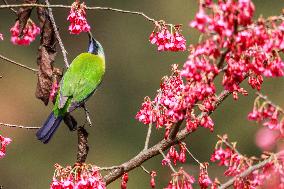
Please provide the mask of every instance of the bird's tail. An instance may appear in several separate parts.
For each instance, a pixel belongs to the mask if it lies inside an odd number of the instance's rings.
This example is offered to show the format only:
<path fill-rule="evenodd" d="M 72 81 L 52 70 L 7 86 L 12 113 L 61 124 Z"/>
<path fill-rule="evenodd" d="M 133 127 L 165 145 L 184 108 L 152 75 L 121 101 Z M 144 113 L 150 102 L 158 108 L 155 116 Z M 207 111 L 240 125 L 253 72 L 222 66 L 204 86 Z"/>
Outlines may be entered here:
<path fill-rule="evenodd" d="M 62 116 L 55 117 L 54 113 L 52 112 L 47 119 L 43 126 L 37 131 L 36 135 L 39 140 L 46 144 L 47 143 L 48 143 L 51 138 L 60 124 L 63 118 L 62 117 Z"/>

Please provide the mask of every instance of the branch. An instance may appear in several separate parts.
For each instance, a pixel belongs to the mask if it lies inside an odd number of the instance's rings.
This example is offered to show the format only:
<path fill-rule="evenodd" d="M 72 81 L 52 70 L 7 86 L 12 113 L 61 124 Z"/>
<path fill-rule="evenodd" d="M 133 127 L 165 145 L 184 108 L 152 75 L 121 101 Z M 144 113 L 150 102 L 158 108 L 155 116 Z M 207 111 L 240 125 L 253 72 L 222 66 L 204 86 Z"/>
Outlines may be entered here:
<path fill-rule="evenodd" d="M 153 18 L 150 17 L 144 13 L 143 12 L 135 11 L 124 10 L 115 8 L 107 7 L 88 7 L 87 5 L 86 9 L 89 10 L 99 10 L 110 11 L 127 14 L 130 14 L 144 17 L 147 20 L 154 23 L 158 21 Z M 60 5 L 62 4 L 54 5 L 50 5 L 48 2 L 46 5 L 42 4 L 20 4 L 0 5 L 0 9 L 10 8 L 27 7 L 37 7 L 52 8 L 65 8 L 69 9 L 72 7 L 69 5 Z M 170 24 L 164 24 L 167 25 L 172 25 Z"/>
<path fill-rule="evenodd" d="M 274 107 L 283 114 L 284 114 L 284 110 L 279 106 L 272 102 L 268 97 L 264 95 L 259 92 L 256 92 L 256 95 L 260 98 L 262 99 L 267 103 Z"/>
<path fill-rule="evenodd" d="M 80 163 L 81 164 L 85 162 L 88 154 L 89 149 L 88 142 L 88 134 L 84 127 L 80 126 L 78 129 L 78 144 L 77 159 L 77 163 Z"/>
<path fill-rule="evenodd" d="M 176 173 L 177 172 L 172 165 L 170 161 L 168 164 L 173 173 Z M 167 159 L 166 155 L 164 154 L 162 150 L 159 150 L 160 154 L 162 155 L 164 159 Z"/>
<path fill-rule="evenodd" d="M 17 11 L 15 9 L 11 8 L 10 9 L 13 13 L 17 15 Z M 8 5 L 8 2 L 5 0 L 2 1 L 7 5 Z"/>
<path fill-rule="evenodd" d="M 174 139 L 168 138 L 169 139 L 164 139 L 162 140 L 152 147 L 146 150 L 142 151 L 134 157 L 128 161 L 120 165 L 119 168 L 110 172 L 106 175 L 104 177 L 106 184 L 109 184 L 118 178 L 121 177 L 124 172 L 128 172 L 137 167 L 138 167 L 144 162 L 150 159 L 155 156 L 159 155 L 160 154 L 159 150 L 163 151 L 167 149 L 174 144 L 178 143 L 180 141 L 184 140 L 189 134 L 193 132 L 193 130 L 187 130 L 187 128 L 185 128 L 180 131 L 179 131 Z M 231 93 L 230 91 L 224 90 L 219 96 L 214 104 L 214 109 L 216 109 Z M 200 119 L 205 116 L 209 116 L 212 112 L 203 112 L 197 117 Z"/>
<path fill-rule="evenodd" d="M 34 129 L 38 129 L 41 127 L 34 127 L 19 125 L 4 123 L 0 123 L 0 125 L 7 127 L 16 128 L 26 129 L 30 130 Z"/>
<path fill-rule="evenodd" d="M 239 175 L 236 176 L 229 180 L 225 183 L 221 185 L 218 189 L 225 189 L 233 185 L 236 179 L 243 178 L 249 175 L 254 171 L 262 168 L 268 163 L 272 161 L 273 161 L 274 157 L 275 159 L 275 154 L 272 155 L 267 159 L 258 163 L 259 164 L 256 164 L 250 167 Z M 280 152 L 278 154 L 282 153 L 284 152 Z"/>
<path fill-rule="evenodd" d="M 66 67 L 69 68 L 69 65 L 67 57 L 67 51 L 66 51 L 61 38 L 58 31 L 55 21 L 52 11 L 53 10 L 49 7 L 48 8 L 50 19 L 52 23 L 53 29 L 55 33 L 57 39 L 59 43 L 62 53 L 65 64 Z M 45 0 L 47 6 L 51 6 L 50 5 L 50 4 L 48 0 Z"/>
<path fill-rule="evenodd" d="M 152 129 L 152 123 L 150 123 L 148 128 L 147 135 L 145 141 L 144 150 L 147 150 L 149 145 L 150 138 Z"/>
<path fill-rule="evenodd" d="M 184 142 L 182 142 L 182 143 L 184 147 L 188 153 L 199 165 L 199 166 L 203 166 L 201 162 L 191 153 Z"/>
<path fill-rule="evenodd" d="M 38 70 L 33 68 L 31 68 L 25 65 L 19 63 L 4 56 L 0 54 L 0 58 L 6 61 L 7 62 L 11 63 L 20 67 L 34 72 L 34 73 L 38 72 Z"/>

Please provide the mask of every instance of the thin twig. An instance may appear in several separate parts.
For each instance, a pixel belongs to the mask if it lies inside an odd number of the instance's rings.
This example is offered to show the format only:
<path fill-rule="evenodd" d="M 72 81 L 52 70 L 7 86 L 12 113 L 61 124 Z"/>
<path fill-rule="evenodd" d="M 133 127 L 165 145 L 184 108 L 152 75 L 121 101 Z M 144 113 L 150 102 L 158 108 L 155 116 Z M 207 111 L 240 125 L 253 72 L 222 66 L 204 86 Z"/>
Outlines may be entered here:
<path fill-rule="evenodd" d="M 115 169 L 118 169 L 122 167 L 118 166 L 112 166 L 110 167 L 98 167 L 98 170 L 103 171 L 107 171 Z"/>
<path fill-rule="evenodd" d="M 152 127 L 152 123 L 150 123 L 148 128 L 147 135 L 145 141 L 144 150 L 147 150 L 148 148 L 151 135 Z"/>
<path fill-rule="evenodd" d="M 284 114 L 284 110 L 279 106 L 272 102 L 268 97 L 264 95 L 259 92 L 256 92 L 256 95 L 265 101 L 269 104 L 273 106 L 279 111 L 283 114 Z"/>
<path fill-rule="evenodd" d="M 11 11 L 17 15 L 17 11 L 15 9 L 11 8 L 10 9 Z M 2 1 L 7 5 L 8 5 L 8 2 L 5 0 Z"/>
<path fill-rule="evenodd" d="M 48 0 L 45 0 L 46 4 L 48 7 L 49 14 L 52 25 L 57 39 L 61 49 L 64 61 L 66 68 L 69 68 L 69 65 L 67 57 L 67 51 L 66 51 L 61 38 L 56 25 L 55 21 L 50 4 Z"/>
<path fill-rule="evenodd" d="M 34 127 L 19 125 L 4 123 L 0 123 L 0 125 L 7 127 L 15 128 L 28 129 L 29 130 L 34 129 L 38 129 L 41 127 Z"/>
<path fill-rule="evenodd" d="M 176 173 L 177 172 L 172 165 L 170 161 L 168 164 L 172 171 L 172 172 Z M 159 149 L 159 153 L 163 156 L 164 159 L 168 159 L 167 158 L 161 149 L 160 151 Z"/>
<path fill-rule="evenodd" d="M 34 72 L 34 73 L 38 72 L 38 70 L 33 68 L 31 68 L 25 65 L 19 63 L 4 56 L 0 54 L 0 58 L 8 62 L 16 65 L 23 68 Z"/>
<path fill-rule="evenodd" d="M 89 10 L 102 10 L 111 11 L 115 12 L 128 14 L 137 15 L 144 17 L 147 20 L 154 23 L 158 21 L 150 17 L 144 13 L 143 12 L 135 11 L 124 10 L 115 8 L 107 7 L 88 7 L 87 5 L 86 9 Z M 46 5 L 42 4 L 20 4 L 0 5 L 0 9 L 9 8 L 27 7 L 36 7 L 53 8 L 65 8 L 69 9 L 72 7 L 69 5 L 59 5 L 61 4 L 55 5 L 51 5 L 47 3 Z M 165 24 L 168 25 L 172 25 L 170 24 Z"/>
<path fill-rule="evenodd" d="M 143 171 L 150 175 L 152 173 L 146 169 L 143 165 L 139 166 L 141 167 Z"/>
<path fill-rule="evenodd" d="M 235 151 L 238 155 L 244 157 L 236 148 L 237 147 L 235 147 L 221 136 L 219 135 L 217 135 L 218 138 L 231 149 Z"/>
<path fill-rule="evenodd" d="M 201 162 L 192 154 L 186 146 L 186 145 L 183 141 L 182 143 L 183 145 L 190 156 L 201 166 L 203 166 Z"/>
<path fill-rule="evenodd" d="M 229 180 L 225 183 L 221 185 L 220 186 L 218 189 L 224 189 L 228 188 L 234 184 L 235 180 L 240 179 L 238 178 L 243 178 L 249 175 L 254 171 L 262 168 L 268 163 L 272 161 L 273 161 L 274 157 L 275 159 L 275 154 L 272 155 L 267 159 L 258 163 L 259 164 L 256 164 L 250 167 L 239 175 L 236 176 Z"/>
<path fill-rule="evenodd" d="M 82 106 L 85 112 L 86 119 L 89 124 L 89 126 L 92 126 L 92 123 L 90 117 L 90 113 L 87 108 L 85 102 Z"/>

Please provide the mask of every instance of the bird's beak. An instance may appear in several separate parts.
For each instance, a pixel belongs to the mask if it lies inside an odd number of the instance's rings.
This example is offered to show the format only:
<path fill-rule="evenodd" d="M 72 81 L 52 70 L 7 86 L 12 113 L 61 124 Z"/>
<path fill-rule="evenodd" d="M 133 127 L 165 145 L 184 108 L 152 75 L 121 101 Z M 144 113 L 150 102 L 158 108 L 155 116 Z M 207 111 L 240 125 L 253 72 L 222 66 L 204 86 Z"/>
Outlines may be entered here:
<path fill-rule="evenodd" d="M 88 52 L 94 54 L 96 54 L 97 56 L 98 52 L 98 45 L 91 32 L 88 32 L 89 39 Z"/>

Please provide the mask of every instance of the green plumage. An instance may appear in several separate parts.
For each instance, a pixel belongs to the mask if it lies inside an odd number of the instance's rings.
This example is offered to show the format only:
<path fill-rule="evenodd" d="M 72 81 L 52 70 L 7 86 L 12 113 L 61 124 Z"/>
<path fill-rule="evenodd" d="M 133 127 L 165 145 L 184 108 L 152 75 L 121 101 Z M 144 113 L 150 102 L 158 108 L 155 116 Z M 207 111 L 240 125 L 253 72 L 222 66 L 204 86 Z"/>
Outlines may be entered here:
<path fill-rule="evenodd" d="M 89 97 L 93 94 L 96 89 L 101 82 L 105 71 L 105 61 L 103 56 L 91 54 L 92 53 L 82 53 L 76 57 L 72 62 L 70 66 L 64 75 L 60 83 L 60 88 L 57 96 L 55 105 L 53 109 L 54 114 L 56 117 L 61 116 L 68 112 L 72 109 L 77 105 L 77 106 L 83 102 Z"/>

